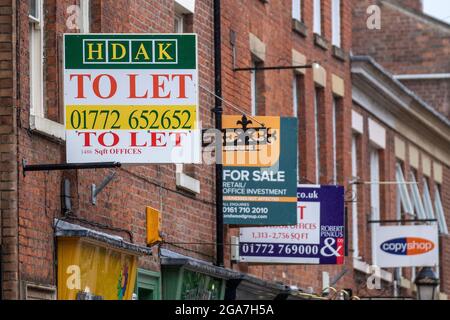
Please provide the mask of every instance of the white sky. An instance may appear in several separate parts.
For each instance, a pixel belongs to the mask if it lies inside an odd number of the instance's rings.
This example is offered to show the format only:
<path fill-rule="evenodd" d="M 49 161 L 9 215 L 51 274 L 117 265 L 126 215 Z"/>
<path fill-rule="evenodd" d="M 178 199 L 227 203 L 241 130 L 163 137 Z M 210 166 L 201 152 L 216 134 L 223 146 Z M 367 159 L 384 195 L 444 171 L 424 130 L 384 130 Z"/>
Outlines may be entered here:
<path fill-rule="evenodd" d="M 424 12 L 434 17 L 444 21 L 450 24 L 450 0 L 423 0 L 424 10 Z"/>

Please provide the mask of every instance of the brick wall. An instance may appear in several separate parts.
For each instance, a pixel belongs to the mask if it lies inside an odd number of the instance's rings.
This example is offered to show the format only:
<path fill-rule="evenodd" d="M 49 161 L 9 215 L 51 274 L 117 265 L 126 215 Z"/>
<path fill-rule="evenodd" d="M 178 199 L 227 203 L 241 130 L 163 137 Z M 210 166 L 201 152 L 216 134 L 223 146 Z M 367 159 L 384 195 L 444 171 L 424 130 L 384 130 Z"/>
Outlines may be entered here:
<path fill-rule="evenodd" d="M 84 224 L 75 219 L 83 219 L 124 231 L 114 231 L 100 227 L 101 231 L 119 235 L 130 241 L 127 231 L 131 231 L 135 243 L 146 245 L 145 207 L 150 206 L 163 210 L 162 230 L 167 236 L 166 240 L 176 244 L 163 246 L 176 251 L 209 261 L 213 260 L 215 247 L 211 245 L 215 240 L 215 215 L 214 166 L 198 166 L 198 178 L 201 182 L 201 194 L 196 196 L 178 189 L 175 182 L 175 165 L 149 165 L 145 166 L 125 166 L 117 170 L 117 176 L 99 196 L 95 206 L 91 204 L 91 184 L 99 184 L 109 172 L 108 170 L 84 170 L 61 172 L 54 171 L 29 173 L 24 177 L 20 173 L 19 182 L 20 192 L 18 201 L 19 211 L 18 223 L 20 278 L 24 281 L 45 284 L 55 284 L 56 276 L 52 222 L 54 218 L 61 217 L 61 186 L 64 178 L 70 179 L 74 222 Z M 162 33 L 173 33 L 174 2 L 170 0 L 162 1 L 125 0 L 119 1 L 107 1 L 93 0 L 92 5 L 91 32 Z M 29 85 L 28 1 L 21 1 L 18 9 L 19 27 L 15 29 L 20 42 L 18 64 L 21 69 L 18 80 L 21 95 L 18 102 L 21 110 L 18 129 L 19 139 L 19 159 L 26 159 L 29 164 L 56 163 L 65 163 L 65 143 L 30 130 Z M 62 84 L 60 79 L 62 52 L 59 47 L 62 34 L 74 30 L 68 30 L 66 24 L 68 6 L 78 1 L 50 1 L 46 2 L 45 66 L 46 93 L 45 108 L 47 118 L 62 123 L 62 103 L 61 96 Z M 202 85 L 213 90 L 213 47 L 212 0 L 198 0 L 196 4 L 196 15 L 193 21 L 193 31 L 199 34 L 199 72 Z M 211 110 L 214 100 L 209 93 L 200 91 L 200 117 L 205 128 L 213 126 Z M 140 266 L 159 271 L 159 262 L 156 257 L 140 259 Z M 204 242 L 204 244 L 186 245 L 181 243 Z M 17 161 L 11 171 L 17 173 Z M 11 111 L 2 107 L 1 112 Z"/>
<path fill-rule="evenodd" d="M 18 277 L 17 244 L 18 240 L 17 229 L 17 161 L 16 112 L 16 92 L 16 36 L 14 32 L 16 26 L 15 15 L 15 7 L 16 1 L 10 0 L 0 1 L 0 123 L 0 213 L 1 275 L 3 282 L 1 296 L 5 299 L 13 299 L 18 297 Z"/>
<path fill-rule="evenodd" d="M 450 118 L 450 79 L 437 79 L 431 80 L 401 80 L 405 85 L 415 93 L 420 96 L 423 100 L 432 106 L 436 107 L 436 109 L 444 115 Z"/>
<path fill-rule="evenodd" d="M 320 181 L 327 184 L 332 180 L 333 164 L 331 143 L 332 139 L 332 93 L 331 75 L 335 74 L 345 80 L 345 96 L 337 106 L 338 150 L 338 181 L 347 187 L 350 179 L 350 134 L 351 86 L 348 60 L 344 62 L 333 56 L 331 45 L 331 1 L 323 1 L 323 37 L 328 44 L 328 50 L 324 50 L 315 44 L 312 29 L 313 12 L 312 1 L 303 1 L 302 16 L 308 30 L 306 38 L 292 29 L 291 1 L 271 1 L 267 3 L 257 0 L 244 2 L 238 1 L 222 1 L 222 59 L 223 93 L 225 99 L 241 109 L 243 113 L 250 114 L 250 72 L 233 72 L 232 49 L 230 42 L 230 31 L 236 32 L 236 67 L 251 67 L 252 57 L 249 44 L 249 32 L 259 38 L 266 46 L 264 66 L 292 65 L 292 48 L 306 56 L 308 64 L 317 60 L 327 73 L 326 88 L 320 90 L 320 114 L 319 123 L 321 142 L 320 158 L 322 175 Z M 307 69 L 306 74 L 300 78 L 299 117 L 300 175 L 304 184 L 315 180 L 314 113 L 313 99 L 315 86 L 312 69 Z M 322 271 L 328 271 L 333 279 L 344 267 L 333 267 L 274 265 L 264 265 L 260 266 L 240 264 L 231 266 L 243 272 L 248 272 L 262 278 L 303 287 L 313 287 L 316 292 L 322 289 Z M 293 70 L 264 71 L 263 107 L 264 115 L 289 116 L 293 114 L 292 90 Z M 343 5 L 342 10 L 342 48 L 347 54 L 350 50 L 351 38 L 351 1 L 341 1 Z M 353 286 L 352 276 L 348 274 L 335 285 L 341 288 Z M 225 114 L 235 114 L 239 112 L 224 104 Z M 237 229 L 229 228 L 226 237 L 237 235 Z M 229 249 L 225 252 L 229 258 Z"/>
<path fill-rule="evenodd" d="M 438 21 L 420 12 L 410 12 L 402 8 L 417 8 L 420 1 L 404 0 L 406 1 L 353 0 L 353 35 L 352 50 L 355 55 L 369 55 L 389 71 L 394 74 L 417 74 L 450 73 L 450 26 L 443 22 Z M 439 111 L 448 117 L 448 107 L 450 100 L 448 93 L 448 80 L 442 79 L 438 80 L 422 80 L 406 81 L 405 84 L 415 91 L 426 101 Z M 381 29 L 368 30 L 366 22 L 368 18 L 366 11 L 370 5 L 378 5 L 381 10 Z"/>

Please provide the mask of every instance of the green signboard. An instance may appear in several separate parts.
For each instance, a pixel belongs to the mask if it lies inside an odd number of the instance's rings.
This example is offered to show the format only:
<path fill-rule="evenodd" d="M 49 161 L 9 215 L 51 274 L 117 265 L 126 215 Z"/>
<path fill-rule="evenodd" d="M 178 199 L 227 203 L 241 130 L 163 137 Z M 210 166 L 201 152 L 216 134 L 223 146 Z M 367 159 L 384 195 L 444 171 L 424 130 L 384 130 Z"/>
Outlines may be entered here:
<path fill-rule="evenodd" d="M 224 223 L 234 225 L 293 225 L 297 223 L 297 197 L 296 193 L 297 183 L 297 118 L 286 118 L 262 116 L 248 118 L 244 116 L 224 116 L 223 123 L 224 139 L 223 156 L 223 205 Z"/>

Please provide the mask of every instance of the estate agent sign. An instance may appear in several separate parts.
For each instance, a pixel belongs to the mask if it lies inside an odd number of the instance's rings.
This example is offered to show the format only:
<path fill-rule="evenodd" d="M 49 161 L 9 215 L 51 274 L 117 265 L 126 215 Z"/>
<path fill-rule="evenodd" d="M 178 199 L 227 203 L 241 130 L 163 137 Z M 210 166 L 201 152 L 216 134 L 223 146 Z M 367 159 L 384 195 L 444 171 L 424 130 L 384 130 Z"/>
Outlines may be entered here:
<path fill-rule="evenodd" d="M 297 221 L 296 213 L 297 149 L 297 118 L 287 118 L 260 116 L 248 118 L 244 116 L 223 116 L 224 139 L 223 156 L 223 205 L 224 223 L 236 225 L 294 225 Z"/>
<path fill-rule="evenodd" d="M 239 254 L 241 262 L 308 264 L 343 264 L 345 248 L 344 211 L 344 187 L 338 186 L 300 185 L 297 190 L 298 201 L 297 205 L 298 221 L 297 225 L 291 226 L 267 227 L 240 228 L 240 234 Z"/>
<path fill-rule="evenodd" d="M 67 163 L 111 162 L 132 163 L 200 163 L 200 139 L 198 117 L 198 95 L 197 40 L 194 34 L 173 35 L 169 34 L 65 34 L 64 39 L 64 93 Z"/>

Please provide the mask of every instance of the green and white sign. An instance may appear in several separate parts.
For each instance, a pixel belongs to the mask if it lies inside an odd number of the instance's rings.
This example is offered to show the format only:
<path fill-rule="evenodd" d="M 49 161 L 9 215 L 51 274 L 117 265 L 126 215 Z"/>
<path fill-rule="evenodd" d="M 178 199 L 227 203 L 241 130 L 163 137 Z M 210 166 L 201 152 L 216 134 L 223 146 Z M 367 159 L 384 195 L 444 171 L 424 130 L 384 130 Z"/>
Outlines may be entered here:
<path fill-rule="evenodd" d="M 67 163 L 109 162 L 136 163 L 199 163 L 201 138 L 198 117 L 198 82 L 197 39 L 195 34 L 66 34 L 64 38 L 64 95 L 67 154 Z"/>

